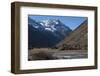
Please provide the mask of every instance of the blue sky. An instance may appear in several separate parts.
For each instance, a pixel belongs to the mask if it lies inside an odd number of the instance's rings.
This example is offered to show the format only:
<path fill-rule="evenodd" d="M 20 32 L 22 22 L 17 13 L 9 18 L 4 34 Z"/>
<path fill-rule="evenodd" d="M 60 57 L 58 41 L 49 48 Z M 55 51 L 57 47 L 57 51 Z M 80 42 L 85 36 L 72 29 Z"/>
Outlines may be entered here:
<path fill-rule="evenodd" d="M 87 17 L 83 17 L 71 16 L 56 16 L 42 15 L 29 15 L 29 17 L 37 21 L 45 20 L 52 19 L 58 19 L 67 26 L 71 28 L 73 30 L 78 27 L 81 23 L 87 19 Z"/>

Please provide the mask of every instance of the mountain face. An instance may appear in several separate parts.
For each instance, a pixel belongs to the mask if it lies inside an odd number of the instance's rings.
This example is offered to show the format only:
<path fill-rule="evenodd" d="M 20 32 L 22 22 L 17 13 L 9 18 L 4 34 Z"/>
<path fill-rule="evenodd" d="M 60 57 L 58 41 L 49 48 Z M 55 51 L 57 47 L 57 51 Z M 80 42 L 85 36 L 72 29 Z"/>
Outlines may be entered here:
<path fill-rule="evenodd" d="M 87 20 L 85 20 L 82 24 L 73 31 L 72 31 L 68 37 L 65 37 L 65 39 L 57 44 L 56 47 L 57 48 L 59 48 L 61 50 L 83 50 L 87 51 L 88 47 L 88 30 L 87 23 L 88 25 Z"/>
<path fill-rule="evenodd" d="M 29 48 L 38 47 L 38 48 L 41 47 L 45 47 L 43 48 L 48 47 L 52 47 L 57 44 L 57 43 L 63 39 L 64 39 L 64 37 L 69 35 L 69 34 L 72 30 L 64 24 L 59 20 L 48 20 L 36 21 L 32 19 L 29 17 L 28 18 L 28 42 Z"/>

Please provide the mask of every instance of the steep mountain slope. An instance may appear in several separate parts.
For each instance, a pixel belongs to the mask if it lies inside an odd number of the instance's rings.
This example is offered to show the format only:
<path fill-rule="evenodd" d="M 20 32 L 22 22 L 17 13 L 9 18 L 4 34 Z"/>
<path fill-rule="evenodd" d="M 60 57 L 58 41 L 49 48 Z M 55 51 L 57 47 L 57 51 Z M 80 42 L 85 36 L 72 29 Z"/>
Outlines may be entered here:
<path fill-rule="evenodd" d="M 65 36 L 68 36 L 71 31 L 71 29 L 65 25 L 59 20 L 48 20 L 38 21 L 38 22 L 30 18 L 28 18 L 28 42 L 29 48 L 38 47 L 38 48 L 41 47 L 52 47 L 56 45 L 57 43 L 63 39 L 64 39 Z"/>
<path fill-rule="evenodd" d="M 88 45 L 87 41 L 88 43 L 88 33 L 87 20 L 86 20 L 78 27 L 68 36 L 62 41 L 58 44 L 57 43 L 56 48 L 58 48 L 64 50 L 87 50 Z"/>

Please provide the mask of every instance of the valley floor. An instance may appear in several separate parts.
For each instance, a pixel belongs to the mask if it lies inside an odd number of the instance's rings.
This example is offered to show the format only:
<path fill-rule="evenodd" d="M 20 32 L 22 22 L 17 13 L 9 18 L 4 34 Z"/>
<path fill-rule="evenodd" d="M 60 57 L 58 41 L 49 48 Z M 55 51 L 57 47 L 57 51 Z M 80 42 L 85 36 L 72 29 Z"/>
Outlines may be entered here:
<path fill-rule="evenodd" d="M 62 59 L 77 59 L 84 58 L 88 58 L 88 52 L 85 50 L 64 50 L 52 49 L 46 48 L 43 48 L 39 49 L 33 49 L 28 51 L 28 59 L 29 61 L 36 60 L 49 60 Z"/>

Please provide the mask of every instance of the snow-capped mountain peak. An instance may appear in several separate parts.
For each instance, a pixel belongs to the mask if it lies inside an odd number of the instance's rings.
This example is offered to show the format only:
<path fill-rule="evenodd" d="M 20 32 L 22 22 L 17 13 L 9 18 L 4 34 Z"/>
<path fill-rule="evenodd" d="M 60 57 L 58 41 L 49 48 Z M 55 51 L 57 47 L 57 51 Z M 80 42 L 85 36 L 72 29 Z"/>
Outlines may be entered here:
<path fill-rule="evenodd" d="M 63 25 L 62 21 L 55 19 L 41 20 L 40 22 L 39 20 L 37 21 L 29 17 L 28 20 L 28 34 L 29 44 L 29 48 L 36 47 L 53 47 L 54 46 L 60 41 L 70 34 L 71 30 L 71 29 L 64 24 Z M 35 46 L 34 44 L 35 42 Z"/>
<path fill-rule="evenodd" d="M 38 21 L 32 20 L 34 19 L 29 18 L 28 22 L 29 21 L 28 23 L 32 25 L 32 27 L 33 27 L 39 30 L 44 30 L 54 32 L 65 32 L 63 31 L 67 32 L 65 31 L 71 31 L 71 29 L 64 24 L 58 19 L 49 19 Z"/>
<path fill-rule="evenodd" d="M 52 31 L 53 32 L 57 30 L 57 29 L 54 27 L 60 23 L 60 21 L 58 20 L 51 20 L 47 19 L 49 20 L 43 20 L 39 22 L 45 29 L 45 30 Z"/>
<path fill-rule="evenodd" d="M 60 23 L 56 20 L 51 20 L 47 19 L 49 20 L 44 20 L 40 21 L 40 25 L 41 24 L 46 27 L 54 26 L 55 25 Z"/>

